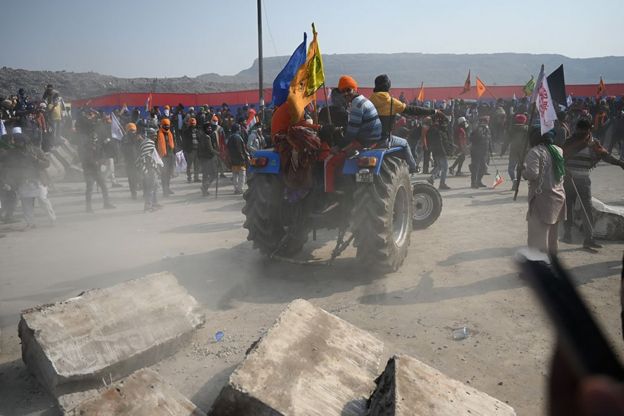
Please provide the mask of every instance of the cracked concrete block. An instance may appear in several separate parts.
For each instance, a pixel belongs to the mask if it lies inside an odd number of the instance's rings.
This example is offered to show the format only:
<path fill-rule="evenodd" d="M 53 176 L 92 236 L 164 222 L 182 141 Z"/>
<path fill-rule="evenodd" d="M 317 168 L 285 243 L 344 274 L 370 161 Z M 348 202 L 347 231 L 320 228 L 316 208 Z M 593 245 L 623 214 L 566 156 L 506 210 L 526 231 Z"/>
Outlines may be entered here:
<path fill-rule="evenodd" d="M 484 416 L 515 416 L 515 411 L 508 405 L 486 394 L 449 377 L 416 359 L 405 355 L 393 356 L 389 361 L 383 373 L 376 381 L 377 387 L 370 399 L 370 406 L 367 416 L 452 416 L 461 415 Z"/>
<path fill-rule="evenodd" d="M 206 415 L 184 396 L 166 383 L 154 372 L 147 369 L 138 371 L 106 388 L 98 392 L 96 396 L 86 400 L 65 414 L 69 416 L 96 415 L 101 416 L 204 416 Z"/>
<path fill-rule="evenodd" d="M 126 376 L 136 370 L 151 365 L 172 354 L 190 339 L 193 331 L 204 323 L 204 319 L 195 300 L 171 273 L 158 273 L 122 283 L 109 288 L 91 290 L 71 299 L 22 311 L 18 330 L 22 345 L 22 358 L 28 368 L 48 391 L 58 398 L 62 410 L 72 406 L 76 400 L 83 400 L 88 391 Z"/>
<path fill-rule="evenodd" d="M 281 313 L 276 322 L 268 331 L 251 349 L 243 362 L 233 373 L 213 405 L 211 414 L 220 416 L 265 415 L 348 416 L 365 415 L 366 402 L 374 388 L 374 380 L 381 370 L 384 344 L 370 334 L 319 308 L 304 300 L 295 300 Z"/>

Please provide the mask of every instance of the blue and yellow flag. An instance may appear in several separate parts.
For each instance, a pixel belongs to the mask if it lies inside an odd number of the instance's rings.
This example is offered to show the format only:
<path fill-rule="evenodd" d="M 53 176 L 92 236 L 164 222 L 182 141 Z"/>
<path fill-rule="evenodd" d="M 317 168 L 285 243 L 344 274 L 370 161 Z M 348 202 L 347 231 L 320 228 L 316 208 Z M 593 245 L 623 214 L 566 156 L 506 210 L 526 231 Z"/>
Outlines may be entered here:
<path fill-rule="evenodd" d="M 307 37 L 305 31 L 303 41 L 293 53 L 285 66 L 277 76 L 273 82 L 272 101 L 276 107 L 284 103 L 288 98 L 291 82 L 300 66 L 304 64 L 306 57 L 306 45 Z"/>

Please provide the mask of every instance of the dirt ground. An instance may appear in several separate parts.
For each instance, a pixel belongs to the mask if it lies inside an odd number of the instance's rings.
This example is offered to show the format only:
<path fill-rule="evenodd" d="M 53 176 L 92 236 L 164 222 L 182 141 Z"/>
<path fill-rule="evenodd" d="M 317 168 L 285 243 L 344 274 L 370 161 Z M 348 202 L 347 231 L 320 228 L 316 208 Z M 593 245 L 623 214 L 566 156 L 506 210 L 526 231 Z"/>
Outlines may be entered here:
<path fill-rule="evenodd" d="M 333 266 L 305 266 L 267 261 L 251 248 L 243 228 L 242 197 L 233 195 L 229 179 L 218 197 L 201 198 L 198 184 L 186 184 L 180 176 L 173 181 L 174 196 L 164 201 L 165 208 L 157 213 L 143 214 L 141 201 L 131 201 L 127 187 L 111 192 L 118 209 L 85 214 L 82 183 L 59 183 L 50 197 L 60 217 L 55 227 L 46 226 L 44 217 L 39 228 L 21 233 L 17 224 L 0 228 L 0 298 L 0 415 L 56 415 L 53 401 L 29 374 L 21 361 L 17 326 L 20 309 L 70 297 L 88 288 L 103 287 L 162 270 L 172 271 L 205 308 L 208 323 L 194 335 L 193 342 L 174 356 L 152 367 L 197 405 L 206 411 L 252 342 L 269 327 L 286 303 L 302 297 L 379 337 L 393 352 L 407 353 L 457 379 L 512 405 L 519 415 L 544 414 L 546 380 L 553 339 L 551 326 L 529 289 L 519 280 L 511 256 L 526 243 L 526 187 L 523 183 L 518 202 L 513 202 L 507 181 L 498 189 L 471 190 L 468 177 L 448 179 L 452 190 L 444 192 L 444 208 L 440 219 L 427 230 L 414 232 L 408 258 L 398 273 L 376 276 L 355 267 L 354 251 L 349 248 Z M 607 242 L 598 255 L 579 250 L 579 245 L 561 244 L 561 259 L 574 275 L 577 285 L 619 352 L 623 347 L 619 315 L 619 286 L 623 243 Z M 624 173 L 617 167 L 600 165 L 592 175 L 594 196 L 608 203 L 624 205 Z M 327 257 L 332 247 L 326 240 L 333 235 L 325 231 L 306 249 L 310 256 Z M 470 336 L 462 341 L 453 341 L 452 329 L 467 326 Z M 213 339 L 217 330 L 226 333 L 220 343 Z"/>

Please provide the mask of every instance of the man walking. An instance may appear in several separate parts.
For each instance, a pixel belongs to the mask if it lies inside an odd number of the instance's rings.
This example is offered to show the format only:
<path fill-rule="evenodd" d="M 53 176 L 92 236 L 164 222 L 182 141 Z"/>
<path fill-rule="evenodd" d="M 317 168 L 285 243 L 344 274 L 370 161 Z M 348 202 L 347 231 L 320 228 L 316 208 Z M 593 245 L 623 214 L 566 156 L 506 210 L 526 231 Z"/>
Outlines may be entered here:
<path fill-rule="evenodd" d="M 163 118 L 160 123 L 160 127 L 157 133 L 156 147 L 158 154 L 164 164 L 161 174 L 161 179 L 164 197 L 174 194 L 173 193 L 170 188 L 170 182 L 175 166 L 175 144 L 172 131 L 170 131 L 171 127 L 171 121 L 167 118 Z"/>
<path fill-rule="evenodd" d="M 143 140 L 143 137 L 137 133 L 137 127 L 135 123 L 128 123 L 126 126 L 126 133 L 122 140 L 122 150 L 132 199 L 137 200 L 137 190 L 139 186 L 140 175 L 140 171 L 136 164 L 136 162 L 140 155 L 140 147 Z"/>
<path fill-rule="evenodd" d="M 85 196 L 86 200 L 86 212 L 93 213 L 92 204 L 93 185 L 97 183 L 102 193 L 103 201 L 103 207 L 108 210 L 116 207 L 110 203 L 107 185 L 102 175 L 101 169 L 103 156 L 103 144 L 96 131 L 97 120 L 93 111 L 90 111 L 82 116 L 77 123 L 77 129 L 82 136 L 79 148 L 79 153 L 82 165 L 86 188 Z"/>
<path fill-rule="evenodd" d="M 199 182 L 199 174 L 200 168 L 198 159 L 199 135 L 199 130 L 197 120 L 196 118 L 190 118 L 188 127 L 182 131 L 182 143 L 183 151 L 187 166 L 186 171 L 187 179 L 187 183 L 191 183 L 191 173 L 193 173 L 193 182 Z"/>
<path fill-rule="evenodd" d="M 242 194 L 244 185 L 246 180 L 246 167 L 249 157 L 245 142 L 240 133 L 240 125 L 236 123 L 231 126 L 231 134 L 227 143 L 228 151 L 231 161 L 232 177 L 234 184 L 234 194 Z"/>
<path fill-rule="evenodd" d="M 602 246 L 596 242 L 593 236 L 593 221 L 590 172 L 600 160 L 624 168 L 624 161 L 616 160 L 592 135 L 592 126 L 589 120 L 582 118 L 577 122 L 575 134 L 565 143 L 563 151 L 566 171 L 564 187 L 568 198 L 567 211 L 567 219 L 564 225 L 564 235 L 562 242 L 571 243 L 571 231 L 574 220 L 574 207 L 577 197 L 580 201 L 582 214 L 584 237 L 583 247 L 590 252 L 594 252 Z"/>
<path fill-rule="evenodd" d="M 474 189 L 484 187 L 488 187 L 481 181 L 486 171 L 486 162 L 490 144 L 491 134 L 488 124 L 489 124 L 489 116 L 483 116 L 479 118 L 479 124 L 470 137 L 472 143 L 471 150 L 471 187 Z"/>
<path fill-rule="evenodd" d="M 211 184 L 216 178 L 217 172 L 216 157 L 218 153 L 217 148 L 217 135 L 209 121 L 204 124 L 204 132 L 198 133 L 198 160 L 202 175 L 202 183 L 201 188 L 203 196 L 209 196 L 209 191 L 208 190 Z"/>
<path fill-rule="evenodd" d="M 531 131 L 530 141 L 531 148 L 527 154 L 524 164 L 523 176 L 528 180 L 529 187 L 527 220 L 528 228 L 527 241 L 528 247 L 533 248 L 552 255 L 556 254 L 558 249 L 558 223 L 565 218 L 566 193 L 564 192 L 563 179 L 565 172 L 564 162 L 561 148 L 552 144 L 551 136 L 546 135 L 542 136 L 538 127 Z"/>

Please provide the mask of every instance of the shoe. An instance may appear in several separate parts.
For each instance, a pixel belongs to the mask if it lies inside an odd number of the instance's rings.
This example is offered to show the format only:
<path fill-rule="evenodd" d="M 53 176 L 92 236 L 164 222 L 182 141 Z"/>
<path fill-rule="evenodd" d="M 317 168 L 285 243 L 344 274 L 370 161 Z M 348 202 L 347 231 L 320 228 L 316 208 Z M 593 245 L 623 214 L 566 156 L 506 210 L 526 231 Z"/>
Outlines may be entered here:
<path fill-rule="evenodd" d="M 158 205 L 157 203 L 152 205 L 152 211 L 159 210 L 165 207 L 162 206 L 164 205 L 159 204 Z"/>
<path fill-rule="evenodd" d="M 105 202 L 103 206 L 104 209 L 114 209 L 117 207 L 109 202 Z"/>
<path fill-rule="evenodd" d="M 428 177 L 426 180 L 432 185 L 434 184 L 434 179 L 432 177 Z"/>
<path fill-rule="evenodd" d="M 595 254 L 599 253 L 600 252 L 596 249 L 586 245 L 583 245 L 583 250 L 584 250 L 590 253 Z"/>
<path fill-rule="evenodd" d="M 449 173 L 450 175 L 454 175 L 454 168 L 450 167 L 449 169 Z"/>
<path fill-rule="evenodd" d="M 591 240 L 587 242 L 586 242 L 583 244 L 584 248 L 588 248 L 597 249 L 603 248 L 604 247 L 600 244 L 598 244 L 595 240 Z"/>
<path fill-rule="evenodd" d="M 486 185 L 482 183 L 478 183 L 477 186 L 479 188 L 487 188 L 487 185 Z"/>
<path fill-rule="evenodd" d="M 486 176 L 490 176 L 491 174 L 490 173 L 486 171 L 484 174 Z"/>
<path fill-rule="evenodd" d="M 117 183 L 112 183 L 111 187 L 114 188 L 119 188 L 123 187 L 123 185 L 119 183 L 115 182 Z"/>
<path fill-rule="evenodd" d="M 195 183 L 199 183 L 202 181 L 198 178 L 196 178 L 192 181 Z"/>
<path fill-rule="evenodd" d="M 220 178 L 227 178 L 225 174 L 223 173 L 221 173 L 220 176 Z"/>
<path fill-rule="evenodd" d="M 170 190 L 168 190 L 168 195 L 174 195 L 174 192 Z"/>
<path fill-rule="evenodd" d="M 441 190 L 450 190 L 451 188 L 447 185 L 444 183 L 440 183 L 438 189 Z"/>
<path fill-rule="evenodd" d="M 456 177 L 462 177 L 467 175 L 463 172 L 459 171 L 458 170 L 455 174 Z"/>

